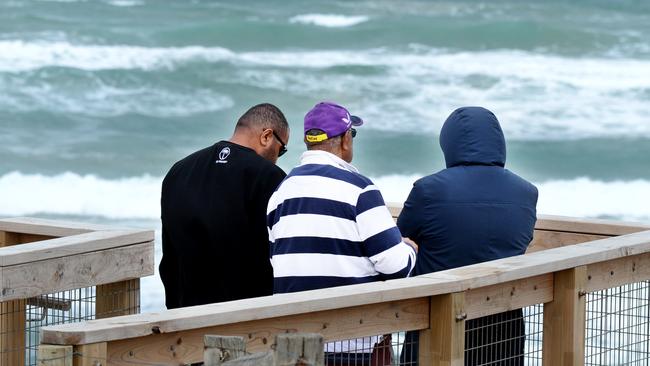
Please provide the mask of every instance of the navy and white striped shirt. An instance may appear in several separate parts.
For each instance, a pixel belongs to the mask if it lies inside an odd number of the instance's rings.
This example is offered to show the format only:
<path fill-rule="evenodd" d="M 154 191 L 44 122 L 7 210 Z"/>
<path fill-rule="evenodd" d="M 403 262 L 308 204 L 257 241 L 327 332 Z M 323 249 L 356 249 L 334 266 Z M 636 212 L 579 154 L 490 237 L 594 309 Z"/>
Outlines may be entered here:
<path fill-rule="evenodd" d="M 274 293 L 283 293 L 354 284 L 406 277 L 414 267 L 416 255 L 414 249 L 404 242 L 379 191 L 368 178 L 364 177 L 351 165 L 334 155 L 323 151 L 308 151 L 303 154 L 300 166 L 293 169 L 270 198 L 267 210 L 267 224 L 269 229 L 270 255 L 274 273 Z"/>

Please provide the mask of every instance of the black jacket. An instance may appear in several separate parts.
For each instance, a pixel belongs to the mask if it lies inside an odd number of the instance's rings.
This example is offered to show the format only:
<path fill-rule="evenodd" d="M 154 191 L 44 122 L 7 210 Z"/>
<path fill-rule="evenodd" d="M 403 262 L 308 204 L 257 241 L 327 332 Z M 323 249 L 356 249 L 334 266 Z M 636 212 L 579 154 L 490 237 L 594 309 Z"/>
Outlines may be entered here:
<path fill-rule="evenodd" d="M 268 199 L 285 176 L 281 169 L 261 157 L 253 150 L 227 141 L 223 141 L 194 153 L 175 164 L 167 174 L 162 184 L 161 213 L 163 232 L 163 255 L 160 266 L 160 273 L 165 289 L 167 309 L 268 295 L 272 295 L 273 275 L 269 259 L 268 233 L 266 226 L 266 210 Z"/>

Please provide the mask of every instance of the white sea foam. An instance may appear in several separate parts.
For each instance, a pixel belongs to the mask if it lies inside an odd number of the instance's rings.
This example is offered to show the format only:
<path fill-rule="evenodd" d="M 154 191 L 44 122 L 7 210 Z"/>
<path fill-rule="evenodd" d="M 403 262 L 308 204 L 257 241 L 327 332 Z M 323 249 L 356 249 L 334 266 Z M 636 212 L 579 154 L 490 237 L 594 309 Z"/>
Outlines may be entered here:
<path fill-rule="evenodd" d="M 25 86 L 21 78 L 4 78 L 0 75 L 0 110 L 8 110 L 20 112 L 45 111 L 53 111 L 66 114 L 79 114 L 100 117 L 111 117 L 129 114 L 137 114 L 162 118 L 188 116 L 199 113 L 213 112 L 229 108 L 235 104 L 232 98 L 209 89 L 203 89 L 183 90 L 179 88 L 175 90 L 152 86 L 125 87 L 111 86 L 94 79 L 80 81 L 81 87 L 73 87 L 61 89 L 45 80 Z M 74 84 L 74 80 L 70 80 L 69 85 Z"/>
<path fill-rule="evenodd" d="M 158 270 L 162 256 L 162 248 L 161 225 L 159 221 L 154 227 L 150 226 L 149 229 L 155 228 L 155 251 L 154 256 L 155 260 L 154 275 L 142 278 L 141 287 L 142 296 L 141 297 L 141 306 L 142 312 L 157 312 L 165 309 L 165 296 L 164 287 Z"/>
<path fill-rule="evenodd" d="M 304 14 L 295 16 L 289 19 L 290 23 L 296 23 L 314 25 L 324 27 L 333 28 L 348 27 L 360 24 L 369 20 L 369 17 L 365 16 L 349 16 L 333 14 Z"/>
<path fill-rule="evenodd" d="M 611 92 L 650 87 L 650 80 L 638 76 L 650 73 L 650 61 L 633 59 L 595 58 L 571 58 L 510 50 L 500 50 L 476 52 L 452 52 L 434 49 L 422 50 L 423 46 L 414 45 L 411 52 L 396 52 L 383 49 L 316 51 L 250 52 L 236 53 L 226 48 L 195 46 L 162 48 L 120 45 L 79 45 L 66 42 L 27 42 L 16 40 L 2 40 L 0 44 L 0 71 L 8 72 L 32 70 L 40 67 L 57 66 L 77 68 L 85 70 L 120 69 L 145 69 L 168 68 L 178 63 L 195 61 L 245 63 L 287 68 L 328 68 L 340 66 L 366 66 L 387 67 L 394 74 L 401 76 L 436 77 L 448 78 L 453 77 L 483 76 L 499 79 L 536 81 L 542 86 L 560 84 L 578 89 L 585 88 Z"/>
<path fill-rule="evenodd" d="M 80 175 L 69 172 L 54 176 L 46 176 L 38 174 L 24 174 L 17 172 L 11 172 L 0 177 L 0 215 L 7 216 L 20 216 L 38 213 L 73 215 L 100 216 L 111 218 L 159 218 L 160 179 L 146 175 L 139 177 L 132 177 L 115 180 L 102 179 L 92 175 Z"/>
<path fill-rule="evenodd" d="M 110 5 L 121 7 L 127 7 L 140 6 L 145 4 L 144 1 L 132 0 L 109 0 L 106 2 Z"/>
<path fill-rule="evenodd" d="M 606 182 L 582 177 L 568 180 L 553 180 L 536 184 L 539 191 L 539 198 L 537 208 L 537 213 L 581 217 L 608 217 L 631 221 L 640 221 L 650 223 L 650 207 L 647 203 L 650 199 L 650 181 L 645 180 L 615 181 Z M 380 177 L 373 180 L 381 190 L 387 202 L 405 202 L 412 185 L 421 176 L 407 176 L 393 175 Z"/>
<path fill-rule="evenodd" d="M 66 3 L 70 3 L 85 2 L 89 0 L 38 0 L 36 1 L 45 2 L 49 2 Z"/>
<path fill-rule="evenodd" d="M 53 176 L 13 172 L 0 176 L 0 216 L 13 216 L 43 213 L 51 214 L 101 216 L 116 219 L 156 219 L 160 218 L 159 205 L 161 178 L 146 175 L 112 180 L 100 178 L 93 175 L 81 175 L 70 172 Z M 538 213 L 582 217 L 613 217 L 627 220 L 650 222 L 650 207 L 647 203 L 650 196 L 650 181 L 642 180 L 604 182 L 587 178 L 578 178 L 569 180 L 558 180 L 538 183 L 539 194 Z M 374 182 L 381 190 L 387 202 L 403 202 L 407 197 L 413 183 L 419 176 L 392 175 L 373 178 Z"/>
<path fill-rule="evenodd" d="M 233 53 L 225 48 L 194 46 L 174 48 L 155 48 L 137 46 L 117 45 L 79 45 L 66 42 L 27 42 L 16 40 L 0 41 L 0 72 L 19 72 L 54 66 L 74 68 L 84 70 L 133 69 L 140 69 L 147 70 L 171 68 L 178 63 L 198 61 L 216 62 L 226 60 L 233 57 Z"/>
<path fill-rule="evenodd" d="M 382 49 L 315 51 L 235 52 L 224 48 L 195 46 L 187 47 L 152 48 L 136 46 L 78 45 L 64 41 L 44 42 L 5 41 L 0 41 L 0 82 L 4 71 L 6 76 L 53 66 L 66 67 L 92 71 L 110 69 L 133 70 L 174 69 L 185 64 L 199 62 L 237 66 L 234 71 L 219 73 L 210 76 L 214 82 L 243 85 L 302 96 L 306 95 L 328 99 L 334 95 L 369 122 L 367 128 L 386 130 L 416 130 L 437 133 L 446 117 L 453 109 L 465 105 L 482 105 L 494 111 L 499 118 L 509 139 L 562 139 L 621 136 L 650 137 L 649 115 L 650 79 L 639 75 L 650 75 L 650 61 L 642 59 L 598 58 L 573 58 L 509 50 L 495 50 L 475 52 L 455 52 L 415 45 L 399 51 Z M 35 92 L 33 85 L 0 85 L 0 97 L 12 102 Z M 167 104 L 163 90 L 150 97 L 128 89 L 126 93 L 135 93 L 133 99 L 144 98 L 143 111 L 147 115 L 147 98 L 152 98 L 155 105 Z M 93 104 L 92 95 L 85 97 L 83 88 L 78 96 L 69 96 L 80 104 Z M 43 98 L 45 106 L 58 107 L 46 100 L 67 97 L 64 89 L 61 97 L 43 95 L 35 99 L 37 106 Z M 366 68 L 363 72 L 341 71 L 340 67 Z M 228 105 L 229 101 L 221 99 L 214 105 Z M 30 105 L 34 102 L 28 98 L 24 104 Z M 98 103 L 94 109 L 103 108 Z"/>
<path fill-rule="evenodd" d="M 455 108 L 466 105 L 483 105 L 494 111 L 502 123 L 508 138 L 523 139 L 562 139 L 613 136 L 650 136 L 648 97 L 650 79 L 638 77 L 650 73 L 650 61 L 627 59 L 576 59 L 514 51 L 491 51 L 471 53 L 443 53 L 439 51 L 405 54 L 388 53 L 381 49 L 362 52 L 331 51 L 279 53 L 248 53 L 240 55 L 239 60 L 277 67 L 270 78 L 265 70 L 248 69 L 241 72 L 241 82 L 259 85 L 284 92 L 321 96 L 336 95 L 357 113 L 367 117 L 369 127 L 387 130 L 424 130 L 436 133 L 449 113 Z M 352 66 L 373 68 L 375 72 L 356 75 L 345 73 L 315 72 L 310 69 L 326 69 L 339 66 Z"/>

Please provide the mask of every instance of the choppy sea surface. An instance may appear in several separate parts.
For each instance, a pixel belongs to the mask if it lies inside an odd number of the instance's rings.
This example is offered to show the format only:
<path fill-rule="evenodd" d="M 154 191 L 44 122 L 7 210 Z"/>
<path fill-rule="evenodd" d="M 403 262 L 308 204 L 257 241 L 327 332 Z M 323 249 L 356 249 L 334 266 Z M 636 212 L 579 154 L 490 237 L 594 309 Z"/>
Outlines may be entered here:
<path fill-rule="evenodd" d="M 489 107 L 502 122 L 508 145 L 507 167 L 536 184 L 540 190 L 539 213 L 650 222 L 650 3 L 638 1 L 389 1 L 291 1 L 1 0 L 0 5 L 0 216 L 36 216 L 159 229 L 159 197 L 161 178 L 175 161 L 198 149 L 230 136 L 237 117 L 252 105 L 265 101 L 278 105 L 286 114 L 293 130 L 288 152 L 278 163 L 288 172 L 304 150 L 300 133 L 304 113 L 319 100 L 334 100 L 366 120 L 355 141 L 355 165 L 381 188 L 387 201 L 402 202 L 416 179 L 445 167 L 438 143 L 438 132 L 449 112 L 465 104 Z M 143 311 L 154 311 L 165 307 L 158 276 L 143 279 Z M 160 258 L 160 242 L 157 234 L 157 262 Z"/>

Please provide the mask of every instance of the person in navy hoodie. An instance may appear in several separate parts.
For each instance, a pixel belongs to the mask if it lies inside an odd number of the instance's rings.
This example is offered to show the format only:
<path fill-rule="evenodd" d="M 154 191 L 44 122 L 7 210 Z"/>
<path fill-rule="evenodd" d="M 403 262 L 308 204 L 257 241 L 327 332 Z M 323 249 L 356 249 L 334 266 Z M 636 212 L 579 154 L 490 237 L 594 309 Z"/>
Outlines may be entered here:
<path fill-rule="evenodd" d="M 415 182 L 397 222 L 402 235 L 411 238 L 420 245 L 413 276 L 524 254 L 533 237 L 538 193 L 535 186 L 505 168 L 506 154 L 505 138 L 496 116 L 490 111 L 481 107 L 465 107 L 455 110 L 445 121 L 440 134 L 440 145 L 444 153 L 447 168 Z M 525 328 L 522 309 L 467 321 L 465 340 L 465 365 L 523 365 L 524 357 Z M 409 331 L 401 357 L 402 363 L 416 364 L 418 351 L 417 344 L 418 333 Z"/>

